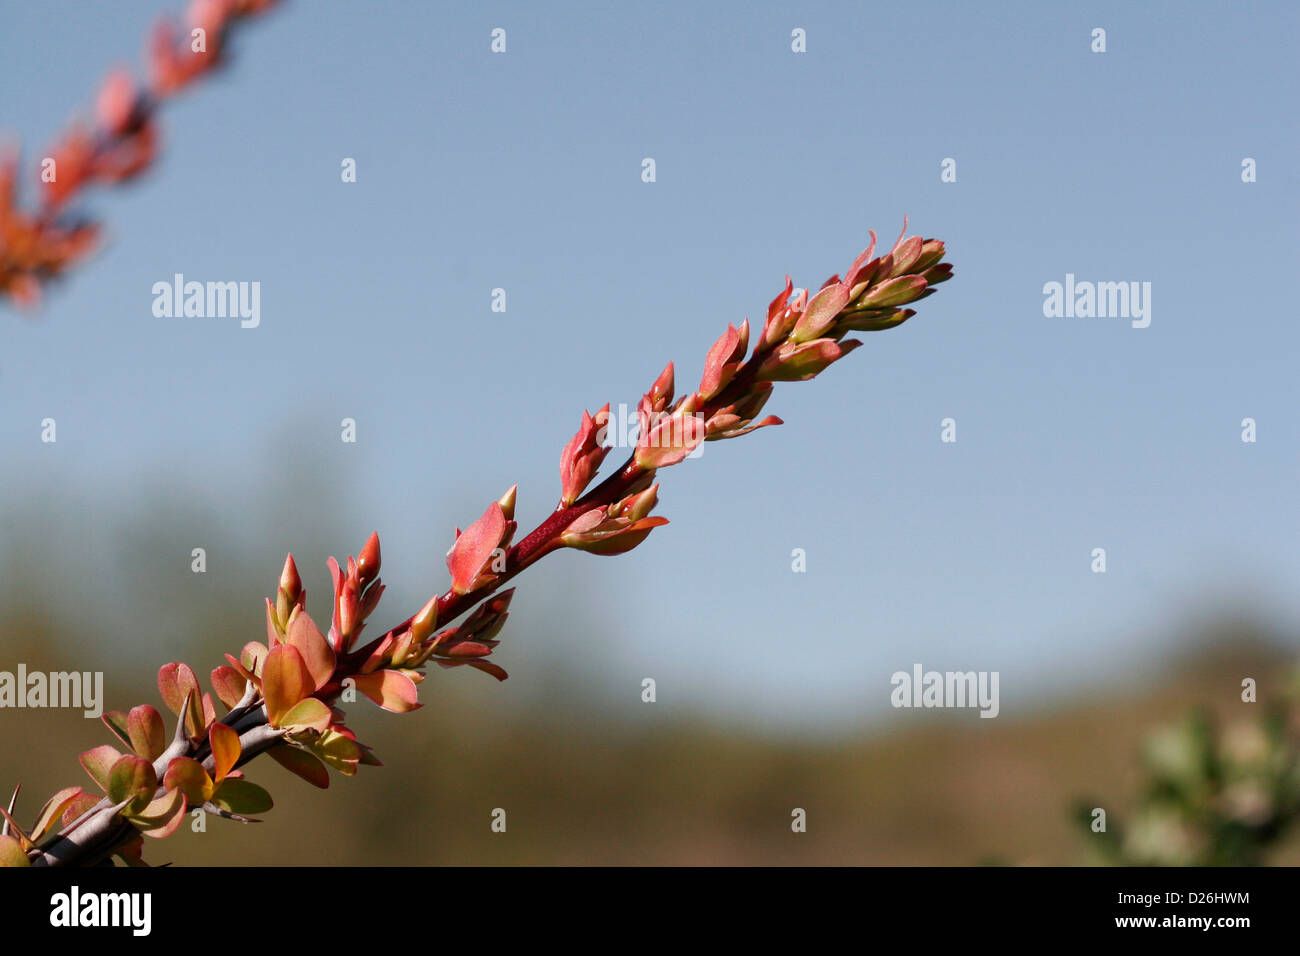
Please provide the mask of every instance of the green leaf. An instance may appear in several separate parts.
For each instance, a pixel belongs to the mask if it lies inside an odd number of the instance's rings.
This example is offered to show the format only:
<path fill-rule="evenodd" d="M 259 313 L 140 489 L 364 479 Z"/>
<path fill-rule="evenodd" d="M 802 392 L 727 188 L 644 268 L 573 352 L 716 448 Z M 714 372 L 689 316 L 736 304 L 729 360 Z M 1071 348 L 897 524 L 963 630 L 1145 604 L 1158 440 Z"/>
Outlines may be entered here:
<path fill-rule="evenodd" d="M 221 809 L 238 814 L 247 814 L 264 812 L 272 808 L 273 802 L 266 790 L 240 777 L 226 779 L 211 798 L 211 802 Z"/>
<path fill-rule="evenodd" d="M 131 746 L 127 723 L 127 714 L 119 711 L 110 711 L 101 715 L 101 720 L 119 739 L 122 743 Z"/>
<path fill-rule="evenodd" d="M 275 747 L 268 751 L 269 755 L 285 768 L 318 788 L 327 789 L 329 785 L 329 775 L 325 766 L 312 754 L 286 744 Z"/>
<path fill-rule="evenodd" d="M 322 733 L 330 726 L 332 715 L 329 707 L 317 698 L 306 698 L 295 705 L 282 716 L 280 726 L 293 731 L 309 729 Z"/>
<path fill-rule="evenodd" d="M 328 765 L 347 776 L 355 775 L 361 752 L 357 744 L 351 739 L 335 730 L 331 729 L 310 744 L 312 752 Z"/>
<path fill-rule="evenodd" d="M 136 813 L 143 809 L 153 800 L 157 785 L 156 774 L 150 761 L 144 758 L 131 755 L 123 755 L 112 767 L 110 772 L 109 799 L 116 804 L 126 800 L 130 801 L 124 809 L 127 814 Z"/>

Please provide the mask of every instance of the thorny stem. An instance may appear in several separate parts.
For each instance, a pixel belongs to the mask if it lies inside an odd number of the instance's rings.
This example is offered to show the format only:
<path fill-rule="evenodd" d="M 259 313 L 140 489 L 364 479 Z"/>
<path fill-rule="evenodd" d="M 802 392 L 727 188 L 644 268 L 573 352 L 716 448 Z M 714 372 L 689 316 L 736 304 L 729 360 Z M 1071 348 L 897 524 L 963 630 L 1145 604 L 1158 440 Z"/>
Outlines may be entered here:
<path fill-rule="evenodd" d="M 748 338 L 733 328 L 711 349 L 700 390 L 685 395 L 667 409 L 668 416 L 698 416 L 705 424 L 700 440 L 708 440 L 713 420 L 739 419 L 738 409 L 760 409 L 773 380 L 810 379 L 848 350 L 825 354 L 848 329 L 888 328 L 915 313 L 911 310 L 887 316 L 867 314 L 876 309 L 887 312 L 929 294 L 928 285 L 951 277 L 951 265 L 939 265 L 944 245 L 938 240 L 905 239 L 906 224 L 893 253 L 862 264 L 875 247 L 875 237 L 843 281 L 833 276 L 818 295 L 820 311 L 802 295 L 797 306 L 783 304 L 791 292 L 788 277 L 784 299 L 774 300 L 748 360 L 728 367 L 727 348 L 746 350 Z M 477 571 L 479 586 L 462 592 L 455 589 L 476 580 L 457 571 L 452 551 L 448 556 L 454 585 L 436 598 L 436 614 L 427 618 L 449 626 L 542 557 L 564 546 L 580 547 L 568 535 L 577 521 L 592 511 L 610 509 L 647 491 L 655 478 L 655 470 L 678 461 L 645 456 L 640 446 L 620 467 L 567 507 L 563 500 L 538 526 L 506 550 L 501 571 Z M 34 865 L 100 864 L 136 839 L 135 827 L 117 814 L 126 804 L 112 805 L 106 797 L 32 852 Z M 417 625 L 415 614 L 357 650 L 343 651 L 358 632 L 341 625 L 339 569 L 335 564 L 335 624 L 339 629 L 333 673 L 311 696 L 330 706 L 342 695 L 344 682 L 362 671 L 386 641 L 400 638 Z M 260 686 L 250 680 L 243 696 L 220 722 L 237 734 L 240 747 L 236 768 L 284 742 L 288 731 L 270 726 L 270 714 Z M 212 776 L 216 761 L 208 737 L 188 738 L 185 721 L 195 690 L 190 690 L 181 709 L 174 739 L 152 765 L 160 785 L 153 799 L 169 792 L 160 784 L 176 757 L 192 757 Z M 653 412 L 660 415 L 672 396 L 672 369 L 670 365 L 645 397 Z M 568 468 L 575 446 L 571 441 L 561 465 L 567 496 L 577 495 L 591 474 L 570 486 Z M 366 585 L 359 587 L 358 566 L 349 559 L 351 608 Z M 360 559 L 377 584 L 377 538 L 373 552 L 367 550 Z M 588 415 L 574 442 L 590 441 L 593 419 Z M 244 819 L 208 802 L 200 808 L 207 812 Z M 799 353 L 822 347 L 814 361 L 799 363 Z M 854 308 L 844 308 L 850 290 L 855 290 Z M 832 327 L 840 314 L 849 316 L 838 329 Z M 772 417 L 739 433 L 779 420 Z M 285 572 L 296 578 L 290 557 Z M 717 437 L 734 437 L 721 426 Z M 859 291 L 877 282 L 871 294 Z M 362 623 L 373 602 L 360 613 Z M 873 327 L 876 318 L 892 320 Z M 279 610 L 282 624 L 289 612 Z M 839 312 L 827 311 L 838 301 Z M 925 264 L 909 272 L 923 258 Z"/>
<path fill-rule="evenodd" d="M 120 847 L 135 837 L 136 831 L 126 819 L 118 817 L 118 813 L 130 800 L 115 804 L 104 798 L 43 844 L 31 862 L 33 866 L 93 866 L 108 860 Z M 268 726 L 264 700 L 252 694 L 251 690 L 223 722 L 240 733 L 241 754 L 234 768 L 242 766 L 283 740 L 284 731 Z M 153 764 L 160 784 L 155 793 L 155 799 L 166 794 L 166 788 L 161 785 L 168 764 L 177 756 L 189 756 L 199 761 L 210 775 L 215 770 L 215 759 L 211 754 L 206 738 L 190 739 L 185 734 L 185 713 L 188 708 L 188 699 L 182 708 L 173 742 Z"/>
<path fill-rule="evenodd" d="M 528 567 L 560 546 L 558 537 L 578 517 L 592 508 L 616 503 L 653 473 L 639 467 L 631 455 L 624 464 L 569 508 L 559 508 L 508 551 L 505 570 L 477 590 L 462 595 L 450 590 L 439 598 L 439 621 L 452 622 Z M 122 805 L 112 805 L 106 797 L 42 846 L 31 862 L 36 866 L 95 865 L 109 859 L 116 850 L 135 836 L 136 831 L 127 821 L 116 816 Z M 263 699 L 254 695 L 251 683 L 245 697 L 220 721 L 240 734 L 241 754 L 235 767 L 240 767 L 282 741 L 283 732 L 269 726 Z M 329 705 L 342 693 L 341 680 L 356 669 L 387 636 L 400 633 L 409 627 L 413 616 L 370 643 L 342 659 L 335 678 L 315 695 Z M 160 782 L 170 761 L 178 756 L 191 756 L 211 772 L 215 764 L 205 737 L 193 742 L 184 737 L 184 706 L 176 734 L 183 747 L 174 741 L 154 765 Z M 165 789 L 160 785 L 155 796 L 165 795 Z"/>

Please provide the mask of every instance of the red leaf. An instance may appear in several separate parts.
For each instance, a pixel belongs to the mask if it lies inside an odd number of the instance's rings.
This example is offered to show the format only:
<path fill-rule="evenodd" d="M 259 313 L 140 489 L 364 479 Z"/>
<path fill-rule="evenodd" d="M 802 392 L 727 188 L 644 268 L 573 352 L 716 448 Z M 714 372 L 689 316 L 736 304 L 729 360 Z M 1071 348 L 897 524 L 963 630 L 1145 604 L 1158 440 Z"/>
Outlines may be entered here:
<path fill-rule="evenodd" d="M 793 290 L 792 280 L 787 274 L 785 287 L 771 302 L 768 308 L 767 317 L 769 321 L 775 318 L 777 314 L 785 309 Z"/>
<path fill-rule="evenodd" d="M 167 733 L 161 716 L 156 709 L 148 705 L 139 705 L 130 711 L 127 718 L 127 726 L 132 748 L 136 754 L 151 761 L 161 755 L 167 744 Z"/>
<path fill-rule="evenodd" d="M 329 680 L 333 673 L 336 661 L 334 652 L 307 612 L 299 611 L 291 618 L 287 631 L 286 642 L 300 652 L 313 681 L 313 691 L 323 687 Z"/>
<path fill-rule="evenodd" d="M 735 353 L 740 343 L 740 332 L 730 323 L 725 333 L 716 341 L 707 354 L 699 392 L 701 397 L 706 400 L 711 397 L 725 385 L 730 376 L 724 376 L 724 367 L 735 360 Z"/>
<path fill-rule="evenodd" d="M 242 698 L 247 686 L 247 677 L 232 667 L 223 665 L 216 668 L 211 672 L 210 681 L 216 691 L 219 698 L 229 710 L 234 708 Z"/>
<path fill-rule="evenodd" d="M 191 668 L 184 663 L 170 662 L 159 669 L 158 684 L 163 701 L 173 714 L 179 715 L 187 692 L 193 689 L 196 699 L 201 693 L 196 676 Z"/>
<path fill-rule="evenodd" d="M 203 695 L 193 670 L 187 664 L 172 662 L 160 668 L 158 679 L 159 690 L 164 702 L 173 713 L 179 715 L 187 694 L 192 691 L 190 710 L 185 716 L 187 731 L 191 737 L 198 736 L 206 725 Z"/>
<path fill-rule="evenodd" d="M 647 470 L 671 466 L 685 459 L 704 439 L 707 431 L 705 421 L 701 415 L 678 414 L 664 417 L 661 421 L 641 435 L 635 453 L 636 464 Z"/>
<path fill-rule="evenodd" d="M 100 798 L 84 791 L 77 796 L 64 808 L 60 821 L 60 826 L 65 827 L 69 825 L 91 808 L 95 806 L 100 802 Z"/>
<path fill-rule="evenodd" d="M 833 324 L 835 318 L 849 301 L 849 289 L 837 284 L 823 289 L 812 299 L 794 327 L 791 337 L 794 342 L 803 342 L 818 338 Z"/>
<path fill-rule="evenodd" d="M 483 516 L 460 535 L 447 554 L 447 565 L 452 577 L 452 589 L 459 594 L 468 593 L 490 560 L 493 552 L 499 545 L 506 530 L 506 519 L 499 503 L 494 502 L 488 506 Z"/>
<path fill-rule="evenodd" d="M 491 655 L 491 648 L 473 641 L 463 641 L 439 652 L 449 657 L 457 658 L 461 657 L 476 658 Z"/>
<path fill-rule="evenodd" d="M 469 666 L 489 674 L 500 681 L 508 680 L 508 674 L 504 669 L 492 662 L 481 659 L 474 659 L 465 662 Z"/>
<path fill-rule="evenodd" d="M 132 823 L 138 827 L 145 836 L 161 839 L 169 836 L 176 832 L 185 818 L 187 799 L 181 790 L 172 790 L 153 801 L 132 819 Z"/>

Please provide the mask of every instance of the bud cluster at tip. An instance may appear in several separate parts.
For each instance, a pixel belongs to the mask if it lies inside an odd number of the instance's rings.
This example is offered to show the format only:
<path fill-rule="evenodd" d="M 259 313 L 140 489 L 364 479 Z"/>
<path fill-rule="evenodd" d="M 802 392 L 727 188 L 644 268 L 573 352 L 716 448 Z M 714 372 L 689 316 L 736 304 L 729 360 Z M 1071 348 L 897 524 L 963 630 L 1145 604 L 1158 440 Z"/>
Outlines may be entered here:
<path fill-rule="evenodd" d="M 890 254 L 873 258 L 876 240 L 873 230 L 869 247 L 855 259 L 842 280 L 838 275 L 829 278 L 810 300 L 805 289 L 791 302 L 792 284 L 787 276 L 786 288 L 771 302 L 760 343 L 764 358 L 755 376 L 758 381 L 794 381 L 810 379 L 863 343 L 855 339 L 841 341 L 849 331 L 876 331 L 896 327 L 915 314 L 915 310 L 898 308 L 933 294 L 934 286 L 952 277 L 952 265 L 941 262 L 945 252 L 944 242 L 936 239 L 906 238 L 906 225 Z"/>
<path fill-rule="evenodd" d="M 729 326 L 706 354 L 699 388 L 674 402 L 674 368 L 670 362 L 638 404 L 639 435 L 630 466 L 647 479 L 638 492 L 610 505 L 595 504 L 567 525 L 560 539 L 565 546 L 602 554 L 621 553 L 640 543 L 654 527 L 667 522 L 632 513 L 653 505 L 656 495 L 642 491 L 656 470 L 677 464 L 692 454 L 702 442 L 734 438 L 769 425 L 783 424 L 776 415 L 758 419 L 777 382 L 810 380 L 863 343 L 843 337 L 850 331 L 874 331 L 897 326 L 916 313 L 905 306 L 934 293 L 934 286 L 952 277 L 952 266 L 942 261 L 946 248 L 941 240 L 906 236 L 907 222 L 891 252 L 874 258 L 876 239 L 856 258 L 843 278 L 834 275 L 810 298 L 806 289 L 794 297 L 791 279 L 768 307 L 766 319 L 752 351 L 750 322 Z M 561 455 L 561 507 L 568 508 L 579 500 L 609 451 L 600 440 L 611 407 L 607 404 L 594 416 L 584 412 L 582 424 Z"/>

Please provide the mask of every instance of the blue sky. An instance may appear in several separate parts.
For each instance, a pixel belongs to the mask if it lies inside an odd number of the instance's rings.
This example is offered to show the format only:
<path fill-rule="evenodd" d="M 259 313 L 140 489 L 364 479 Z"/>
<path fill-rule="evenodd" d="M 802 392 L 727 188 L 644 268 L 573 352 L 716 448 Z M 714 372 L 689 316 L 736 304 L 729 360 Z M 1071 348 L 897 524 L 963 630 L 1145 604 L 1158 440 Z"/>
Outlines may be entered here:
<path fill-rule="evenodd" d="M 688 384 L 726 322 L 758 317 L 787 274 L 807 286 L 845 269 L 874 227 L 890 243 L 908 214 L 914 231 L 946 240 L 957 274 L 901 329 L 866 336 L 866 346 L 813 383 L 781 388 L 767 408 L 787 421 L 664 473 L 661 510 L 673 523 L 618 561 L 563 554 L 524 576 L 503 662 L 526 685 L 530 668 L 557 665 L 548 639 L 617 700 L 654 675 L 662 699 L 777 728 L 888 714 L 889 673 L 912 667 L 1000 670 L 1004 715 L 1086 680 L 1114 677 L 1167 648 L 1216 608 L 1239 607 L 1292 632 L 1300 618 L 1294 298 L 1284 290 L 1297 250 L 1297 134 L 1281 78 L 1292 73 L 1298 18 L 1294 4 L 1138 3 L 881 6 L 856 4 L 362 4 L 294 2 L 240 32 L 231 66 L 164 112 L 164 158 L 144 183 L 90 196 L 81 207 L 106 222 L 107 245 L 28 318 L 0 306 L 0 463 L 7 509 L 85 559 L 103 643 L 156 661 L 182 638 L 150 636 L 134 594 L 150 567 L 122 567 L 118 527 L 155 495 L 181 516 L 202 513 L 256 555 L 268 589 L 290 548 L 324 591 L 323 560 L 381 532 L 391 590 L 378 622 L 398 621 L 446 582 L 441 560 L 452 530 L 517 481 L 521 523 L 537 524 L 558 498 L 557 459 L 585 408 L 635 400 L 670 358 Z M 22 137 L 28 170 L 113 64 L 136 64 L 148 25 L 172 3 L 0 3 L 0 132 Z M 179 271 L 193 280 L 260 281 L 262 323 L 153 317 L 151 286 Z M 1042 286 L 1070 273 L 1081 280 L 1151 282 L 1152 323 L 1044 317 Z M 528 627 L 572 599 L 595 646 Z M 181 519 L 148 560 L 187 569 L 193 538 Z M 256 638 L 262 589 L 230 612 Z M 323 486 L 337 503 L 327 520 L 308 507 Z M 56 417 L 58 445 L 40 444 L 39 422 Z M 339 442 L 340 418 L 357 419 L 358 443 Z M 507 29 L 507 53 L 489 52 L 491 28 Z M 1107 574 L 1089 570 L 1093 547 L 1107 548 Z M 340 182 L 342 158 L 357 159 L 358 183 Z M 807 550 L 808 573 L 791 573 L 791 549 Z M 958 442 L 940 443 L 942 418 L 956 419 Z M 1258 421 L 1257 443 L 1239 440 L 1243 417 Z M 1107 53 L 1090 52 L 1092 28 L 1107 30 Z M 1257 160 L 1258 182 L 1241 182 L 1242 158 Z M 793 28 L 807 30 L 807 53 L 790 52 Z M 489 310 L 494 287 L 507 289 L 507 312 Z M 657 182 L 640 181 L 642 158 L 656 159 Z M 944 158 L 956 159 L 957 182 L 939 181 Z M 321 543 L 321 523 L 345 536 Z"/>

